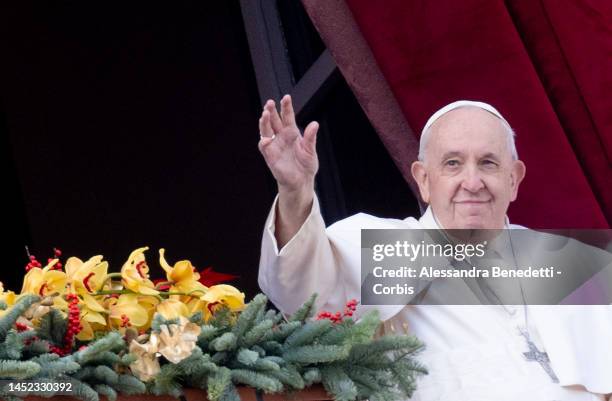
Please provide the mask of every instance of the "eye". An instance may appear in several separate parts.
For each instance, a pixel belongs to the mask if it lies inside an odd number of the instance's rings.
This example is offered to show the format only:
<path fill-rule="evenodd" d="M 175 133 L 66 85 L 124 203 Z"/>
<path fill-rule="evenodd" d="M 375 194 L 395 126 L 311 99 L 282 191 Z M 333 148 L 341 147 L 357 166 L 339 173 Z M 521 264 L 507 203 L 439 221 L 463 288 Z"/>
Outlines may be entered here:
<path fill-rule="evenodd" d="M 445 161 L 444 165 L 450 167 L 456 167 L 460 165 L 459 160 L 454 159 L 450 159 L 450 160 Z"/>
<path fill-rule="evenodd" d="M 482 161 L 481 164 L 487 167 L 493 167 L 497 166 L 497 163 L 495 161 L 488 159 L 486 159 Z"/>

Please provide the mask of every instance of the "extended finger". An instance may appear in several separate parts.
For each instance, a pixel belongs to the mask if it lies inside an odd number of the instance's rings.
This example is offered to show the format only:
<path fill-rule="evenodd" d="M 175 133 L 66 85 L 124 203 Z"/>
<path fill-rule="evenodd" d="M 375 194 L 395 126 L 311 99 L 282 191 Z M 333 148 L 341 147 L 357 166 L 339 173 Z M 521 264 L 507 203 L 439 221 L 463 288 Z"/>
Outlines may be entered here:
<path fill-rule="evenodd" d="M 279 132 L 282 130 L 283 126 L 281 119 L 278 112 L 274 101 L 272 100 L 268 100 L 265 105 L 264 109 L 269 111 L 270 115 L 270 119 L 272 128 L 273 128 L 274 132 Z"/>
<path fill-rule="evenodd" d="M 259 121 L 259 124 L 260 136 L 272 138 L 274 136 L 274 132 L 272 129 L 270 122 L 270 114 L 268 110 L 264 110 L 261 117 Z"/>
<path fill-rule="evenodd" d="M 314 121 L 309 124 L 304 131 L 304 142 L 308 150 L 313 153 L 316 153 L 316 138 L 319 127 L 319 124 Z"/>
<path fill-rule="evenodd" d="M 291 95 L 285 95 L 281 100 L 281 115 L 282 121 L 285 126 L 296 126 L 294 111 L 292 104 Z"/>

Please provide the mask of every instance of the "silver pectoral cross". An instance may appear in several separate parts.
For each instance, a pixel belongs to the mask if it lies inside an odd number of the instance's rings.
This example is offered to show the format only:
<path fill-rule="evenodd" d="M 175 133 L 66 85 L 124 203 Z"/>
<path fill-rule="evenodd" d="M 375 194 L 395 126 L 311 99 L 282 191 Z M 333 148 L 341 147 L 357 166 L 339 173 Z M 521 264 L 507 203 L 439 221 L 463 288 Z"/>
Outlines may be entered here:
<path fill-rule="evenodd" d="M 550 364 L 550 360 L 547 353 L 542 351 L 538 350 L 537 346 L 532 342 L 530 338 L 529 333 L 524 330 L 520 330 L 521 334 L 525 339 L 527 343 L 529 350 L 528 352 L 524 352 L 523 354 L 527 361 L 534 361 L 538 362 L 554 383 L 558 383 L 559 381 Z"/>

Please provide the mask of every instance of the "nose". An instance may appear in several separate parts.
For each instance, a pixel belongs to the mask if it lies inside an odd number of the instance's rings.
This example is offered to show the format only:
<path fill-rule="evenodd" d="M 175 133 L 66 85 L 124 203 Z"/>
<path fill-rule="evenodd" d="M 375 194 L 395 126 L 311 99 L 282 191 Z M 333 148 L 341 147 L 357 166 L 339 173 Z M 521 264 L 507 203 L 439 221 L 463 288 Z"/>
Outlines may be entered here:
<path fill-rule="evenodd" d="M 470 192 L 476 193 L 485 187 L 484 181 L 480 171 L 476 167 L 470 166 L 464 169 L 461 185 L 462 188 Z"/>

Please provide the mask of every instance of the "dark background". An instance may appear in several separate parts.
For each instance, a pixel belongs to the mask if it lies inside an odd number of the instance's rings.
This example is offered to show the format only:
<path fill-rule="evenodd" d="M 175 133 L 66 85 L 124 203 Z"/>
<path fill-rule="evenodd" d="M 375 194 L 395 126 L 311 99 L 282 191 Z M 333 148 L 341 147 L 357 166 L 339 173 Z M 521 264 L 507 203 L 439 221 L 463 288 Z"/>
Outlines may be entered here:
<path fill-rule="evenodd" d="M 262 226 L 276 192 L 274 181 L 257 149 L 260 102 L 238 0 L 214 2 L 191 1 L 163 2 L 88 2 L 68 1 L 18 2 L 1 5 L 0 123 L 5 244 L 1 278 L 5 286 L 19 291 L 26 261 L 25 244 L 44 263 L 56 246 L 67 256 L 89 257 L 101 253 L 117 271 L 133 248 L 149 245 L 148 259 L 154 277 L 162 277 L 157 265 L 157 249 L 165 246 L 169 263 L 188 258 L 200 269 L 211 265 L 218 271 L 240 275 L 240 279 L 231 283 L 251 296 L 258 291 L 256 280 Z M 323 208 L 327 222 L 361 211 L 392 217 L 415 215 L 418 209 L 412 195 L 340 75 L 327 95 L 303 118 L 321 121 L 320 150 L 322 162 L 318 179 L 334 177 L 333 196 L 341 208 Z M 298 1 L 289 1 L 280 9 L 294 72 L 299 77 L 323 48 Z M 301 40 L 311 41 L 311 54 L 291 44 Z"/>

